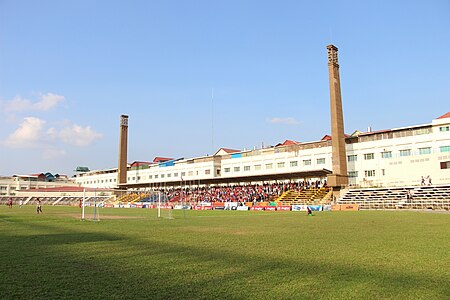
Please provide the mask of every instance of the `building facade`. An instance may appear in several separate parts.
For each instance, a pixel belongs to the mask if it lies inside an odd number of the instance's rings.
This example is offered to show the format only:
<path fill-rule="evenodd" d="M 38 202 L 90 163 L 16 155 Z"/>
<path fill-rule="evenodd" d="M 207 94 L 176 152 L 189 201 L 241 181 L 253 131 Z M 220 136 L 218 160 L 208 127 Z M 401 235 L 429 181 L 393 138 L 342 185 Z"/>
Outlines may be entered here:
<path fill-rule="evenodd" d="M 241 151 L 221 148 L 214 155 L 202 157 L 160 160 L 146 163 L 140 162 L 127 165 L 127 183 L 118 185 L 117 168 L 83 173 L 77 175 L 75 181 L 81 186 L 99 188 L 133 188 L 140 189 L 183 186 L 187 185 L 260 183 L 264 182 L 298 180 L 324 180 L 333 171 L 332 156 L 332 139 L 326 135 L 322 140 L 304 143 L 287 141 L 274 147 Z M 355 132 L 345 138 L 348 179 L 349 187 L 383 187 L 419 185 L 425 180 L 427 184 L 450 184 L 450 112 L 427 124 L 370 132 Z"/>

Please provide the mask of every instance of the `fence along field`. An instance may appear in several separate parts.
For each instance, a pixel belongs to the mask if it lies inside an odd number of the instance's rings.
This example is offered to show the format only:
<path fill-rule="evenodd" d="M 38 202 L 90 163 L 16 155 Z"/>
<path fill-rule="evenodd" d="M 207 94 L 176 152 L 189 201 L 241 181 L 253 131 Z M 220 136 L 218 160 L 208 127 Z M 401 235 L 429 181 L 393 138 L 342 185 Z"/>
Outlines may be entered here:
<path fill-rule="evenodd" d="M 8 208 L 3 204 L 0 208 L 0 299 L 88 298 L 219 299 L 369 298 L 374 299 L 384 298 L 407 299 L 415 298 L 446 299 L 450 294 L 450 214 L 397 211 L 317 212 L 308 218 L 304 212 L 180 211 L 173 210 L 173 219 L 157 218 L 156 209 L 100 209 L 101 222 L 80 221 L 80 208 L 43 206 L 43 214 L 36 215 L 34 206 Z M 92 213 L 88 207 L 86 213 Z"/>

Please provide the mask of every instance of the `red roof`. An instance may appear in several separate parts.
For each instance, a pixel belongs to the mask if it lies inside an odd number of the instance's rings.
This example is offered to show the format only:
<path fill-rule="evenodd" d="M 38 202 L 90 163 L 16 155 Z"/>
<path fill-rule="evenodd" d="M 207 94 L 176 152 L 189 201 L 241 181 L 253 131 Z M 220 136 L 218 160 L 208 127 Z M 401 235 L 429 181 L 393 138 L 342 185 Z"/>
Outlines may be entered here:
<path fill-rule="evenodd" d="M 137 166 L 148 165 L 152 164 L 150 162 L 138 161 L 134 161 L 131 165 L 132 167 Z"/>
<path fill-rule="evenodd" d="M 447 112 L 447 113 L 437 118 L 438 119 L 450 118 L 450 112 Z"/>
<path fill-rule="evenodd" d="M 220 148 L 219 151 L 222 150 L 228 153 L 233 153 L 240 152 L 240 150 L 231 149 L 227 148 Z"/>
<path fill-rule="evenodd" d="M 294 141 L 290 140 L 286 140 L 282 143 L 280 143 L 276 145 L 276 147 L 283 146 L 296 145 L 301 143 L 299 142 Z"/>
<path fill-rule="evenodd" d="M 326 135 L 320 140 L 323 141 L 327 141 L 332 140 L 332 136 L 328 135 Z M 348 138 L 351 136 L 347 134 L 344 134 L 345 139 L 346 138 Z"/>
<path fill-rule="evenodd" d="M 173 158 L 157 157 L 155 157 L 153 161 L 153 163 L 165 162 L 168 161 L 173 160 Z"/>

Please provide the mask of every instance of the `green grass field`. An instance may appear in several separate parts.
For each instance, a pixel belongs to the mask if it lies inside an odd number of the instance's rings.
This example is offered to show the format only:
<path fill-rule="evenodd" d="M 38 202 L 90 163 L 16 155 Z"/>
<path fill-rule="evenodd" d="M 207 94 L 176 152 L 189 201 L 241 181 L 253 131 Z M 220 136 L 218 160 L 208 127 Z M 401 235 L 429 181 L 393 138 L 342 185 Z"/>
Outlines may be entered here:
<path fill-rule="evenodd" d="M 80 208 L 43 206 L 44 214 L 36 215 L 33 206 L 8 208 L 3 204 L 0 208 L 0 299 L 68 299 L 73 298 L 98 299 L 348 299 L 450 299 L 450 214 L 397 211 L 321 212 L 309 218 L 302 212 L 187 211 L 185 219 L 182 211 L 173 211 L 174 220 L 156 219 L 156 210 L 140 209 L 100 209 L 100 222 L 80 221 Z"/>

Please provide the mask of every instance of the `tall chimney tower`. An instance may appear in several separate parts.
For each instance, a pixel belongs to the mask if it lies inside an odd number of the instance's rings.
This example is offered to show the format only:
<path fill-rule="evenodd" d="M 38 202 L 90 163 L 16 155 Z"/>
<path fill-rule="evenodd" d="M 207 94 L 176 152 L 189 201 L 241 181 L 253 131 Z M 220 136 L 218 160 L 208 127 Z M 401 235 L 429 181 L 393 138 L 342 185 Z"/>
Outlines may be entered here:
<path fill-rule="evenodd" d="M 126 115 L 121 115 L 120 120 L 120 142 L 119 147 L 118 170 L 118 184 L 125 184 L 127 181 L 127 152 L 128 130 L 128 116 Z"/>
<path fill-rule="evenodd" d="M 328 55 L 329 82 L 330 88 L 330 103 L 331 121 L 332 143 L 332 174 L 328 175 L 328 184 L 333 187 L 339 190 L 340 187 L 348 185 L 347 165 L 347 161 L 345 143 L 344 126 L 342 105 L 340 85 L 339 67 L 338 60 L 338 48 L 333 45 L 327 45 Z"/>

